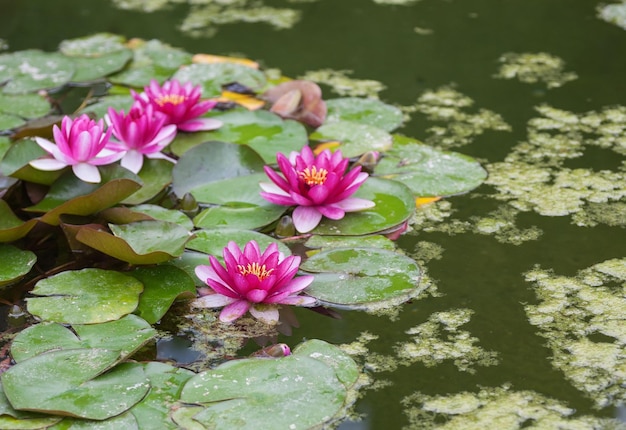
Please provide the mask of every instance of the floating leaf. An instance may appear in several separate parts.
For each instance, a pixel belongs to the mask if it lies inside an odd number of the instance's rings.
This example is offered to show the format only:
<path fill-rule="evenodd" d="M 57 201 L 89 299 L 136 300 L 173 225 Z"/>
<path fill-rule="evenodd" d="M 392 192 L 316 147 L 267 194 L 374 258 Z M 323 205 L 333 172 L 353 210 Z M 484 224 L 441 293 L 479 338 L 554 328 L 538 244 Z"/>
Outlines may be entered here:
<path fill-rule="evenodd" d="M 65 55 L 69 56 L 92 57 L 97 57 L 127 50 L 124 36 L 107 33 L 98 33 L 89 36 L 65 40 L 60 43 L 59 50 Z"/>
<path fill-rule="evenodd" d="M 158 322 L 165 314 L 176 298 L 183 294 L 188 293 L 188 296 L 195 297 L 196 292 L 194 280 L 182 270 L 173 266 L 161 265 L 162 266 L 144 267 L 139 267 L 129 274 L 141 281 L 144 286 L 144 290 L 140 297 L 139 304 L 137 308 L 136 313 L 151 324 Z"/>
<path fill-rule="evenodd" d="M 178 225 L 188 230 L 193 230 L 193 224 L 189 217 L 180 211 L 172 209 L 167 209 L 161 206 L 149 204 L 144 204 L 133 207 L 131 211 L 149 215 L 152 219 L 173 223 Z"/>
<path fill-rule="evenodd" d="M 415 296 L 420 292 L 419 281 L 421 272 L 416 262 L 410 258 L 395 252 L 374 248 L 339 248 L 323 251 L 313 255 L 301 265 L 301 270 L 315 274 L 315 281 L 304 291 L 309 295 L 330 306 L 339 306 L 354 309 L 365 309 L 403 302 Z"/>
<path fill-rule="evenodd" d="M 8 204 L 4 200 L 0 199 L 0 242 L 12 242 L 27 235 L 30 230 L 37 224 L 36 220 L 32 219 L 25 222 L 16 217 L 11 210 Z"/>
<path fill-rule="evenodd" d="M 92 324 L 115 320 L 134 311 L 138 304 L 140 294 L 143 290 L 143 285 L 136 278 L 113 271 L 91 268 L 75 271 L 66 271 L 39 281 L 31 293 L 37 297 L 27 298 L 27 308 L 30 313 L 47 321 L 71 324 Z"/>
<path fill-rule="evenodd" d="M 350 371 L 343 372 L 344 367 L 354 368 L 354 362 L 346 359 L 345 354 L 334 347 L 323 348 L 318 359 L 310 358 L 315 354 L 314 345 L 306 353 L 293 355 L 278 359 L 252 359 L 234 360 L 223 364 L 212 370 L 200 373 L 189 380 L 185 385 L 181 394 L 181 402 L 200 405 L 200 408 L 191 408 L 188 420 L 204 426 L 214 428 L 234 428 L 247 429 L 270 428 L 308 428 L 321 427 L 332 420 L 344 405 L 347 399 L 346 388 L 338 378 L 337 374 L 347 375 Z M 334 366 L 326 364 L 332 361 Z M 320 355 L 327 355 L 326 360 Z M 340 355 L 340 359 L 334 360 Z"/>
<path fill-rule="evenodd" d="M 228 143 L 214 141 L 216 142 L 206 142 L 192 148 L 185 152 L 178 161 L 172 172 L 173 178 L 173 189 L 180 198 L 185 194 L 204 185 L 226 179 L 263 171 L 264 162 L 256 152 L 247 147 Z"/>
<path fill-rule="evenodd" d="M 356 383 L 359 376 L 359 371 L 358 367 L 352 358 L 346 353 L 337 347 L 321 340 L 316 339 L 312 339 L 298 345 L 293 351 L 293 354 L 299 356 L 306 356 L 320 361 L 334 369 L 339 380 L 348 388 L 352 387 Z"/>
<path fill-rule="evenodd" d="M 399 182 L 374 177 L 370 177 L 353 196 L 374 201 L 376 205 L 372 208 L 364 211 L 347 213 L 343 219 L 339 220 L 322 219 L 320 223 L 311 233 L 323 235 L 362 235 L 380 232 L 399 225 L 405 221 L 414 213 L 415 205 L 413 196 L 408 187 Z"/>
<path fill-rule="evenodd" d="M 359 247 L 378 248 L 393 251 L 396 247 L 395 243 L 391 240 L 382 235 L 356 236 L 324 236 L 314 235 L 305 242 L 305 245 L 309 248 L 315 249 L 340 248 Z"/>
<path fill-rule="evenodd" d="M 25 120 L 15 115 L 3 113 L 0 112 L 0 130 L 9 130 L 19 128 L 27 122 Z"/>
<path fill-rule="evenodd" d="M 28 163 L 33 160 L 48 154 L 33 140 L 27 139 L 23 139 L 14 143 L 6 152 L 0 164 L 0 170 L 5 176 L 10 176 L 30 182 L 48 185 L 52 184 L 65 170 L 53 171 L 41 171 L 31 167 Z"/>
<path fill-rule="evenodd" d="M 442 151 L 420 143 L 414 139 L 394 135 L 396 146 L 386 153 L 375 169 L 375 174 L 405 183 L 413 192 L 417 196 L 448 196 L 467 192 L 479 186 L 487 177 L 487 173 L 475 159 L 457 152 Z"/>
<path fill-rule="evenodd" d="M 242 249 L 249 241 L 254 240 L 258 243 L 261 250 L 265 249 L 271 243 L 277 243 L 279 250 L 286 255 L 292 254 L 288 247 L 281 242 L 261 233 L 247 230 L 240 230 L 232 228 L 217 228 L 213 229 L 199 230 L 195 232 L 195 238 L 190 241 L 187 245 L 188 249 L 199 251 L 212 255 L 221 260 L 223 250 L 231 240 L 235 242 Z"/>
<path fill-rule="evenodd" d="M 36 413 L 16 410 L 9 402 L 5 395 L 1 385 L 0 386 L 0 429 L 5 430 L 28 430 L 45 429 L 62 420 L 62 417 L 48 416 Z"/>
<path fill-rule="evenodd" d="M 310 139 L 319 141 L 336 140 L 341 141 L 340 148 L 344 157 L 355 157 L 369 151 L 387 151 L 392 145 L 392 136 L 383 129 L 367 124 L 361 124 L 356 122 L 346 121 L 338 121 L 334 122 L 328 122 L 320 127 L 310 135 Z"/>
<path fill-rule="evenodd" d="M 71 57 L 76 70 L 71 82 L 82 82 L 91 81 L 102 78 L 122 69 L 125 65 L 132 57 L 132 51 L 128 50 L 124 50 L 96 57 Z"/>
<path fill-rule="evenodd" d="M 381 129 L 390 132 L 402 125 L 403 121 L 403 114 L 400 109 L 382 102 L 380 100 L 368 98 L 348 97 L 326 100 L 326 104 L 328 109 L 327 122 L 350 121 L 373 126 Z"/>
<path fill-rule="evenodd" d="M 255 90 L 259 90 L 267 84 L 266 79 L 263 73 L 253 68 L 239 64 L 233 63 L 221 62 L 209 64 L 196 63 L 183 68 L 176 72 L 173 77 L 181 82 L 190 82 L 196 85 L 202 85 L 204 98 L 221 96 L 222 85 L 235 82 Z"/>
<path fill-rule="evenodd" d="M 122 203 L 129 204 L 139 204 L 150 200 L 166 189 L 168 185 L 172 182 L 172 172 L 174 165 L 172 162 L 161 159 L 144 159 L 143 167 L 137 175 L 143 182 L 144 185 L 137 191 L 122 201 Z"/>
<path fill-rule="evenodd" d="M 107 373 L 101 374 L 119 360 L 119 352 L 105 349 L 70 349 L 52 351 L 39 355 L 15 365 L 2 375 L 2 381 L 7 398 L 16 409 L 44 412 L 101 420 L 118 415 L 130 408 L 144 397 L 150 388 L 145 376 L 142 365 L 135 363 L 122 363 Z"/>
<path fill-rule="evenodd" d="M 165 262 L 182 254 L 185 244 L 189 238 L 189 232 L 184 228 L 176 224 L 157 220 L 146 220 L 121 225 L 109 224 L 113 234 L 94 228 L 86 226 L 80 229 L 76 236 L 78 241 L 113 257 L 131 264 L 153 264 Z"/>
<path fill-rule="evenodd" d="M 7 75 L 0 75 L 0 81 L 5 80 L 4 77 L 9 80 L 3 88 L 3 92 L 7 94 L 16 94 L 34 92 L 39 90 L 56 88 L 64 85 L 69 82 L 75 71 L 75 67 L 70 59 L 58 53 L 49 53 L 37 50 L 27 50 L 25 51 L 20 51 L 9 54 L 0 55 L 0 71 L 11 70 Z"/>
<path fill-rule="evenodd" d="M 2 263 L 0 266 L 0 287 L 14 282 L 18 280 L 28 273 L 37 260 L 36 255 L 30 251 L 20 249 L 11 245 L 4 244 L 0 244 L 0 260 Z"/>
<path fill-rule="evenodd" d="M 124 110 L 127 114 L 134 101 L 133 97 L 129 95 L 109 95 L 104 97 L 99 98 L 97 102 L 86 106 L 79 112 L 84 113 L 92 113 L 98 118 L 104 118 L 104 115 L 108 112 L 109 106 L 118 111 Z"/>
<path fill-rule="evenodd" d="M 19 333 L 12 342 L 11 349 L 11 355 L 16 362 L 21 362 L 27 359 L 51 350 L 86 348 L 99 348 L 117 351 L 121 356 L 126 357 L 131 355 L 154 337 L 157 332 L 144 319 L 132 314 L 114 321 L 97 324 L 84 325 L 76 324 L 72 326 L 72 330 L 58 323 L 42 323 L 31 326 Z"/>
<path fill-rule="evenodd" d="M 251 111 L 240 109 L 236 109 L 224 113 L 211 115 L 212 118 L 218 119 L 224 123 L 218 130 L 191 134 L 181 135 L 172 142 L 171 148 L 174 153 L 179 155 L 201 142 L 212 141 L 228 142 L 248 145 L 258 153 L 266 163 L 271 164 L 276 163 L 276 153 L 281 152 L 288 155 L 292 151 L 300 151 L 302 147 L 308 144 L 306 131 L 303 125 L 293 120 L 284 120 L 272 113 L 264 110 Z"/>
<path fill-rule="evenodd" d="M 184 271 L 194 281 L 196 286 L 201 286 L 206 284 L 202 281 L 195 276 L 195 267 L 199 265 L 205 265 L 210 264 L 206 253 L 189 250 L 185 250 L 185 252 L 178 258 L 167 262 L 163 265 L 171 265 Z M 219 257 L 221 258 L 221 251 L 220 249 Z"/>
<path fill-rule="evenodd" d="M 50 103 L 43 97 L 37 94 L 22 94 L 16 95 L 4 94 L 0 94 L 0 112 L 2 112 L 18 116 L 22 118 L 37 118 L 46 115 L 51 109 Z M 13 127 L 4 127 L 0 126 L 0 129 L 11 128 Z"/>

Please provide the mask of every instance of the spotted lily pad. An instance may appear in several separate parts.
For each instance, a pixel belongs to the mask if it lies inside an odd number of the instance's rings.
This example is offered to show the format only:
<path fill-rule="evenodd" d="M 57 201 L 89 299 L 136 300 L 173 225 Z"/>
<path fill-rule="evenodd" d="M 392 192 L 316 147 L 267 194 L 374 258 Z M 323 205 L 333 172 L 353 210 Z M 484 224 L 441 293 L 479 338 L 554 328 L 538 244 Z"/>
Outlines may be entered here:
<path fill-rule="evenodd" d="M 65 40 L 60 43 L 59 50 L 65 55 L 79 57 L 101 57 L 101 56 L 127 50 L 125 43 L 125 37 L 109 33 L 98 33 L 89 36 L 78 38 Z"/>
<path fill-rule="evenodd" d="M 96 57 L 72 57 L 76 71 L 72 78 L 72 82 L 83 82 L 97 80 L 109 75 L 122 69 L 132 57 L 132 51 L 128 50 L 124 50 Z"/>
<path fill-rule="evenodd" d="M 134 101 L 133 97 L 129 95 L 110 95 L 99 98 L 98 101 L 83 108 L 80 112 L 83 113 L 93 114 L 98 118 L 104 118 L 105 115 L 110 107 L 118 111 L 123 110 L 127 113 L 131 107 Z"/>
<path fill-rule="evenodd" d="M 256 69 L 239 64 L 224 62 L 220 63 L 204 64 L 198 63 L 182 68 L 174 74 L 173 78 L 177 79 L 181 82 L 191 82 L 195 85 L 202 85 L 204 98 L 221 96 L 222 85 L 233 83 L 238 83 L 254 90 L 259 90 L 267 84 L 264 73 Z"/>
<path fill-rule="evenodd" d="M 337 121 L 333 122 L 328 122 L 320 127 L 313 133 L 309 136 L 312 140 L 323 141 L 341 141 L 340 148 L 344 157 L 355 157 L 369 151 L 385 151 L 391 148 L 392 144 L 392 136 L 384 130 L 369 124 L 363 124 L 351 121 Z"/>
<path fill-rule="evenodd" d="M 196 428 L 234 428 L 247 429 L 270 428 L 311 428 L 320 427 L 332 421 L 336 414 L 341 411 L 347 399 L 346 387 L 338 377 L 346 365 L 353 369 L 354 363 L 351 359 L 345 360 L 345 354 L 332 345 L 320 352 L 318 358 L 310 358 L 316 355 L 312 348 L 304 353 L 276 359 L 252 359 L 234 360 L 223 364 L 212 370 L 203 372 L 191 378 L 185 385 L 181 393 L 181 402 L 199 405 L 188 409 L 187 421 L 196 424 Z M 332 366 L 320 356 L 327 355 L 327 360 L 332 360 L 338 353 L 342 359 L 335 360 Z"/>
<path fill-rule="evenodd" d="M 61 87 L 70 81 L 75 72 L 75 66 L 70 59 L 58 53 L 49 53 L 37 50 L 27 50 L 13 53 L 0 55 L 0 81 L 8 80 L 3 89 L 4 94 L 17 94 L 33 92 L 40 90 Z"/>
<path fill-rule="evenodd" d="M 193 250 L 202 252 L 213 255 L 221 260 L 223 250 L 232 239 L 242 249 L 249 241 L 254 240 L 258 243 L 261 250 L 265 249 L 271 243 L 277 243 L 279 250 L 286 255 L 292 254 L 288 247 L 281 242 L 261 233 L 247 230 L 240 230 L 233 228 L 217 228 L 200 230 L 195 232 L 195 237 L 187 244 L 187 248 Z"/>
<path fill-rule="evenodd" d="M 31 167 L 28 163 L 35 159 L 46 155 L 46 153 L 34 140 L 28 139 L 21 139 L 12 144 L 5 153 L 0 164 L 0 170 L 4 175 L 40 184 L 49 185 L 53 183 L 64 171 L 41 171 Z"/>
<path fill-rule="evenodd" d="M 170 185 L 172 181 L 172 172 L 174 165 L 172 162 L 161 159 L 144 159 L 144 163 L 142 168 L 137 175 L 143 183 L 143 186 L 133 194 L 123 200 L 122 203 L 129 204 L 139 204 L 148 201 L 158 195 Z"/>
<path fill-rule="evenodd" d="M 366 309 L 400 303 L 416 296 L 421 291 L 419 284 L 421 273 L 420 268 L 414 260 L 398 253 L 376 248 L 336 248 L 320 252 L 312 256 L 301 265 L 301 270 L 316 275 L 312 285 L 305 290 L 308 295 L 315 297 L 325 304 L 331 306 L 344 307 L 352 309 Z"/>
<path fill-rule="evenodd" d="M 50 103 L 43 97 L 37 94 L 0 94 L 0 112 L 7 114 L 12 114 L 22 118 L 37 118 L 46 115 L 51 109 Z M 0 126 L 0 129 L 10 128 L 12 127 L 4 127 Z"/>
<path fill-rule="evenodd" d="M 33 297 L 27 299 L 27 308 L 30 313 L 44 320 L 70 324 L 92 324 L 115 320 L 134 311 L 139 303 L 139 296 L 143 289 L 142 283 L 135 278 L 118 272 L 92 268 L 75 271 L 66 271 L 42 280 L 37 283 L 32 291 Z"/>
<path fill-rule="evenodd" d="M 416 196 L 448 196 L 467 192 L 479 186 L 487 177 L 487 173 L 475 159 L 457 152 L 442 151 L 420 143 L 417 140 L 394 135 L 396 145 L 387 152 L 376 168 L 375 174 L 402 182 L 410 188 Z"/>
<path fill-rule="evenodd" d="M 403 112 L 398 108 L 384 103 L 377 99 L 353 97 L 341 98 L 326 100 L 328 111 L 326 120 L 328 123 L 339 121 L 350 121 L 373 126 L 389 132 L 394 130 L 403 124 Z"/>
<path fill-rule="evenodd" d="M 32 251 L 22 250 L 14 246 L 5 244 L 0 244 L 0 260 L 3 264 L 0 264 L 0 286 L 6 285 L 14 282 L 18 280 L 28 273 L 37 260 L 36 256 Z"/>

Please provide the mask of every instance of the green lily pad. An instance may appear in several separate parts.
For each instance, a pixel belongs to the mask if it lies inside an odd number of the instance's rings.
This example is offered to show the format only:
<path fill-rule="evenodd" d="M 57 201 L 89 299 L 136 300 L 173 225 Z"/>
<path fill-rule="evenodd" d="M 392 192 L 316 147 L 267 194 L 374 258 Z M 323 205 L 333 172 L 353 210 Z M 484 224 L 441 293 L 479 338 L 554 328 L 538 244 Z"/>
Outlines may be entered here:
<path fill-rule="evenodd" d="M 0 430 L 28 430 L 45 429 L 62 420 L 62 417 L 57 417 L 30 412 L 15 410 L 8 400 L 0 384 Z"/>
<path fill-rule="evenodd" d="M 321 223 L 312 231 L 313 234 L 326 235 L 363 235 L 381 232 L 399 225 L 408 219 L 415 212 L 415 201 L 413 195 L 407 186 L 399 182 L 374 177 L 370 177 L 353 196 L 374 201 L 375 207 L 364 211 L 347 213 L 343 219 L 339 220 L 322 219 Z"/>
<path fill-rule="evenodd" d="M 156 330 L 152 328 L 150 324 L 140 317 L 130 314 L 118 320 L 97 324 L 83 325 L 77 324 L 72 326 L 72 330 L 60 324 L 47 322 L 34 325 L 20 332 L 13 341 L 11 347 L 11 355 L 17 363 L 51 350 L 85 348 L 98 348 L 118 351 L 121 356 L 126 357 L 131 355 L 153 338 L 156 334 Z"/>
<path fill-rule="evenodd" d="M 224 142 L 213 141 L 203 143 L 190 149 L 183 154 L 175 166 L 172 173 L 173 179 L 173 189 L 180 198 L 186 193 L 205 185 L 226 179 L 263 171 L 264 162 L 255 151 L 247 147 Z"/>
<path fill-rule="evenodd" d="M 156 220 L 146 220 L 120 225 L 108 224 L 113 234 L 87 226 L 80 229 L 76 236 L 78 241 L 113 257 L 131 264 L 152 264 L 161 263 L 181 255 L 190 236 L 188 230 L 174 223 Z"/>
<path fill-rule="evenodd" d="M 69 56 L 92 57 L 99 57 L 121 51 L 127 50 L 124 36 L 107 33 L 98 33 L 89 36 L 65 40 L 60 43 L 59 50 L 65 55 Z"/>
<path fill-rule="evenodd" d="M 348 97 L 326 100 L 326 104 L 328 111 L 326 121 L 328 123 L 340 121 L 350 121 L 373 126 L 381 129 L 390 132 L 402 125 L 403 121 L 403 114 L 400 109 L 382 102 L 380 100 L 368 98 Z"/>
<path fill-rule="evenodd" d="M 414 139 L 398 136 L 394 136 L 397 145 L 386 153 L 375 169 L 376 174 L 406 184 L 416 196 L 424 197 L 431 196 L 449 196 L 467 192 L 479 186 L 487 178 L 487 172 L 477 161 L 470 157 L 456 152 L 442 151 L 420 143 Z"/>
<path fill-rule="evenodd" d="M 396 249 L 396 244 L 391 240 L 382 235 L 356 236 L 324 236 L 314 235 L 307 240 L 305 244 L 308 248 L 317 249 L 339 248 L 362 247 L 386 249 L 392 251 Z"/>
<path fill-rule="evenodd" d="M 313 255 L 301 265 L 300 269 L 304 271 L 315 275 L 315 280 L 306 290 L 307 294 L 316 298 L 328 306 L 344 307 L 352 309 L 369 309 L 375 307 L 396 305 L 416 296 L 421 291 L 419 284 L 421 272 L 416 262 L 412 259 L 395 252 L 374 248 L 339 248 L 323 251 Z"/>
<path fill-rule="evenodd" d="M 0 163 L 0 170 L 4 175 L 9 176 L 29 182 L 47 185 L 51 184 L 62 175 L 65 170 L 53 171 L 41 171 L 31 167 L 28 163 L 33 160 L 48 154 L 33 140 L 29 139 L 22 139 L 11 145 L 6 152 Z"/>
<path fill-rule="evenodd" d="M 195 267 L 199 265 L 208 265 L 208 258 L 206 253 L 189 250 L 186 250 L 179 258 L 171 260 L 162 265 L 171 265 L 184 271 L 195 283 L 196 287 L 205 285 L 204 281 L 200 280 L 195 274 Z M 219 255 L 215 255 L 221 257 L 221 250 L 219 250 Z"/>
<path fill-rule="evenodd" d="M 308 144 L 306 130 L 302 124 L 292 120 L 285 120 L 270 112 L 262 110 L 252 111 L 241 109 L 237 109 L 223 113 L 215 113 L 210 116 L 224 123 L 218 130 L 189 134 L 181 134 L 171 143 L 171 149 L 175 154 L 180 155 L 200 142 L 213 141 L 228 142 L 247 145 L 256 151 L 261 156 L 265 163 L 270 164 L 276 163 L 276 153 L 281 152 L 287 155 L 292 151 L 300 151 L 302 147 Z"/>
<path fill-rule="evenodd" d="M 343 407 L 347 399 L 346 388 L 338 378 L 336 368 L 327 364 L 327 360 L 310 358 L 315 352 L 311 349 L 305 354 L 296 354 L 278 359 L 252 359 L 234 360 L 223 364 L 212 370 L 200 373 L 189 380 L 185 385 L 181 393 L 181 401 L 202 406 L 190 410 L 191 421 L 209 428 L 232 428 L 247 429 L 270 428 L 316 428 L 330 422 Z M 319 354 L 328 354 L 328 360 L 333 361 L 333 354 L 339 354 L 336 347 L 330 347 Z M 343 361 L 345 354 L 341 353 L 343 357 L 333 363 L 341 368 L 346 362 L 351 368 L 355 362 Z"/>
<path fill-rule="evenodd" d="M 193 230 L 193 223 L 190 218 L 179 210 L 169 209 L 157 205 L 147 204 L 142 205 L 134 206 L 131 211 L 135 212 L 145 214 L 156 220 L 168 222 L 176 224 L 188 230 Z"/>
<path fill-rule="evenodd" d="M 33 212 L 45 212 L 38 220 L 51 225 L 58 225 L 60 214 L 85 215 L 90 215 L 112 206 L 135 192 L 142 185 L 136 175 L 118 165 L 100 166 L 102 181 L 99 185 L 84 182 L 77 178 L 72 172 L 68 171 L 53 184 L 49 192 L 38 204 L 24 209 Z"/>
<path fill-rule="evenodd" d="M 11 245 L 4 244 L 0 244 L 0 260 L 2 263 L 0 266 L 0 286 L 2 286 L 15 282 L 28 273 L 37 260 L 36 255 L 30 251 L 20 249 Z"/>
<path fill-rule="evenodd" d="M 191 250 L 200 251 L 214 256 L 221 261 L 223 250 L 227 245 L 229 241 L 234 241 L 242 249 L 249 241 L 254 240 L 258 243 L 261 250 L 264 250 L 271 243 L 277 243 L 278 249 L 286 255 L 291 255 L 290 249 L 281 242 L 261 233 L 247 230 L 240 230 L 232 228 L 218 228 L 212 229 L 199 230 L 195 232 L 195 237 L 187 243 L 186 247 Z M 206 259 L 204 264 L 208 264 Z"/>
<path fill-rule="evenodd" d="M 75 271 L 66 271 L 39 281 L 31 293 L 37 297 L 27 298 L 27 308 L 29 312 L 43 320 L 69 324 L 93 324 L 116 320 L 134 311 L 139 303 L 139 296 L 143 290 L 143 284 L 135 278 L 118 272 L 92 268 Z"/>
<path fill-rule="evenodd" d="M 75 71 L 75 67 L 72 60 L 58 53 L 49 53 L 37 50 L 27 50 L 8 54 L 0 55 L 0 81 L 8 80 L 3 89 L 4 94 L 16 94 L 34 92 L 45 89 L 51 89 L 63 86 L 70 81 Z M 7 73 L 7 69 L 13 69 Z"/>
<path fill-rule="evenodd" d="M 185 294 L 190 298 L 195 297 L 196 292 L 194 280 L 184 271 L 173 266 L 161 265 L 162 266 L 143 267 L 139 267 L 129 274 L 138 279 L 144 286 L 144 290 L 140 297 L 139 304 L 135 313 L 153 325 L 163 317 L 177 297 Z"/>
<path fill-rule="evenodd" d="M 36 356 L 15 365 L 2 375 L 2 381 L 7 398 L 16 409 L 51 413 L 100 420 L 118 415 L 129 409 L 146 395 L 150 388 L 141 364 L 133 363 L 123 363 L 106 373 L 102 374 L 119 360 L 119 352 L 105 349 L 69 349 L 50 351 Z"/>
<path fill-rule="evenodd" d="M 18 94 L 14 95 L 8 94 L 0 94 L 0 112 L 15 115 L 22 118 L 29 118 L 27 119 L 37 118 L 45 115 L 50 111 L 51 107 L 48 101 L 43 97 L 37 94 Z M 13 128 L 0 126 L 0 129 Z"/>
<path fill-rule="evenodd" d="M 341 142 L 340 149 L 344 157 L 356 157 L 368 151 L 377 151 L 384 152 L 391 148 L 393 140 L 391 135 L 387 131 L 369 124 L 362 124 L 350 121 L 338 121 L 334 122 L 329 122 L 323 125 L 310 135 L 310 139 L 320 141 L 325 141 L 336 140 Z"/>
<path fill-rule="evenodd" d="M 214 63 L 210 64 L 199 63 L 192 64 L 177 71 L 173 77 L 181 82 L 191 82 L 195 85 L 202 85 L 204 98 L 215 97 L 221 95 L 221 89 L 222 85 L 236 82 L 254 90 L 259 90 L 264 87 L 267 83 L 264 73 L 256 69 L 235 63 Z"/>
<path fill-rule="evenodd" d="M 0 130 L 9 130 L 19 128 L 27 122 L 25 120 L 17 116 L 10 114 L 0 113 Z"/>
<path fill-rule="evenodd" d="M 77 418 L 71 418 L 67 417 L 57 424 L 47 429 L 48 430 L 90 430 L 94 429 L 101 430 L 117 430 L 121 429 L 128 430 L 141 430 L 134 416 L 128 411 L 119 415 L 103 420 L 89 420 Z"/>
<path fill-rule="evenodd" d="M 0 242 L 11 242 L 26 236 L 31 229 L 37 224 L 37 220 L 31 219 L 25 222 L 18 218 L 11 210 L 7 202 L 1 199 L 0 200 Z"/>
<path fill-rule="evenodd" d="M 97 80 L 109 75 L 122 69 L 130 60 L 133 56 L 132 51 L 127 50 L 120 51 L 102 55 L 97 57 L 71 57 L 76 70 L 71 82 L 83 82 Z"/>
<path fill-rule="evenodd" d="M 334 369 L 339 380 L 348 388 L 352 387 L 357 381 L 360 373 L 357 365 L 349 355 L 337 347 L 324 341 L 316 339 L 312 339 L 298 345 L 293 351 L 293 355 L 309 357 L 320 361 Z"/>
<path fill-rule="evenodd" d="M 92 113 L 98 118 L 104 118 L 104 115 L 107 114 L 109 107 L 111 107 L 118 111 L 123 110 L 127 113 L 131 107 L 134 101 L 133 97 L 129 95 L 110 95 L 99 98 L 97 102 L 90 104 L 82 109 L 80 113 Z"/>

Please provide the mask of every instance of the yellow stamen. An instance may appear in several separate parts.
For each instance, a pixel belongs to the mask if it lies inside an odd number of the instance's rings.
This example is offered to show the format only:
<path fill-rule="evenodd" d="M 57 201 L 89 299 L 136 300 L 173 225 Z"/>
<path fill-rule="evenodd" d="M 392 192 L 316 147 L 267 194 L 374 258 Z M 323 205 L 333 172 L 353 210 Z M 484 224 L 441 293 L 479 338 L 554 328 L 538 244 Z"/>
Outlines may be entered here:
<path fill-rule="evenodd" d="M 182 103 L 186 100 L 186 96 L 177 94 L 165 94 L 167 95 L 162 95 L 155 99 L 155 101 L 159 106 L 163 106 L 164 104 L 169 103 L 176 105 Z"/>
<path fill-rule="evenodd" d="M 245 275 L 252 274 L 256 276 L 260 281 L 262 281 L 271 275 L 274 270 L 273 268 L 268 270 L 265 265 L 260 265 L 256 262 L 252 263 L 248 263 L 247 266 L 239 265 L 237 267 L 241 274 L 245 276 Z"/>
<path fill-rule="evenodd" d="M 316 166 L 312 166 L 311 168 L 307 167 L 302 171 L 298 173 L 299 177 L 308 185 L 311 186 L 316 185 L 320 185 L 324 184 L 327 178 L 328 170 L 321 168 L 318 170 Z"/>

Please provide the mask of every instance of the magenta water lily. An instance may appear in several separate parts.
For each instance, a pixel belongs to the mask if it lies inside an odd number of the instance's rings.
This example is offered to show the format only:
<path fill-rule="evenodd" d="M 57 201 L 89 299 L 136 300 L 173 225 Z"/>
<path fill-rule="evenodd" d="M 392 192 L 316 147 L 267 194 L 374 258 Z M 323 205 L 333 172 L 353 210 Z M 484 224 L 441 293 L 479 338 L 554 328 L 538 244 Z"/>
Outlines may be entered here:
<path fill-rule="evenodd" d="M 177 127 L 173 124 L 166 125 L 167 116 L 159 112 L 155 112 L 152 105 L 143 106 L 136 101 L 127 114 L 123 110 L 119 111 L 109 108 L 108 113 L 105 118 L 112 131 L 113 138 L 109 143 L 107 148 L 124 153 L 121 165 L 134 173 L 138 173 L 143 166 L 144 156 L 153 159 L 158 158 L 176 162 L 161 152 L 176 136 Z"/>
<path fill-rule="evenodd" d="M 372 201 L 359 198 L 351 197 L 367 179 L 368 174 L 361 171 L 361 166 L 357 166 L 346 172 L 350 160 L 343 157 L 340 149 L 332 153 L 327 149 L 315 156 L 310 148 L 305 146 L 300 153 L 294 152 L 288 158 L 281 153 L 277 154 L 278 166 L 283 175 L 282 177 L 270 167 L 265 165 L 265 172 L 273 183 L 261 183 L 261 196 L 272 203 L 280 205 L 296 206 L 293 212 L 293 221 L 297 230 L 302 233 L 309 232 L 319 224 L 323 216 L 335 220 L 342 219 L 346 213 L 368 209 L 376 205 Z"/>
<path fill-rule="evenodd" d="M 102 180 L 97 166 L 110 164 L 119 160 L 125 154 L 107 148 L 112 130 L 104 131 L 104 120 L 94 121 L 86 115 L 82 115 L 74 119 L 68 116 L 64 117 L 60 128 L 55 124 L 53 128 L 54 143 L 41 137 L 35 137 L 37 144 L 45 150 L 50 156 L 34 160 L 28 164 L 40 170 L 49 171 L 59 170 L 71 165 L 74 174 L 84 182 L 98 183 Z"/>
<path fill-rule="evenodd" d="M 296 276 L 301 259 L 297 256 L 286 256 L 278 250 L 276 243 L 272 243 L 262 253 L 257 242 L 253 240 L 247 243 L 242 251 L 236 243 L 231 241 L 223 251 L 224 266 L 213 256 L 209 256 L 210 265 L 198 265 L 195 270 L 196 275 L 209 286 L 212 292 L 197 299 L 192 303 L 196 307 L 205 308 L 224 307 L 219 317 L 222 322 L 234 321 L 249 311 L 257 319 L 270 323 L 277 323 L 279 315 L 278 310 L 279 305 L 313 305 L 317 299 L 299 294 L 312 283 L 314 277 L 309 275 Z"/>
<path fill-rule="evenodd" d="M 165 81 L 162 86 L 155 80 L 151 80 L 150 85 L 145 87 L 144 92 L 139 94 L 131 90 L 133 97 L 144 107 L 152 106 L 154 111 L 162 113 L 167 117 L 166 124 L 175 124 L 179 130 L 191 132 L 203 130 L 212 130 L 220 127 L 223 122 L 213 119 L 200 117 L 215 106 L 217 102 L 210 100 L 201 101 L 201 86 L 194 86 L 189 82 L 182 84 L 176 79 Z"/>

